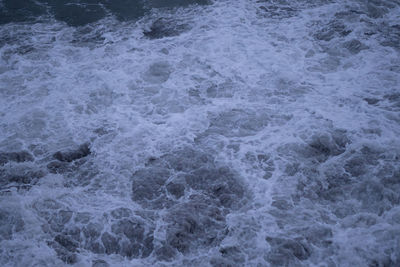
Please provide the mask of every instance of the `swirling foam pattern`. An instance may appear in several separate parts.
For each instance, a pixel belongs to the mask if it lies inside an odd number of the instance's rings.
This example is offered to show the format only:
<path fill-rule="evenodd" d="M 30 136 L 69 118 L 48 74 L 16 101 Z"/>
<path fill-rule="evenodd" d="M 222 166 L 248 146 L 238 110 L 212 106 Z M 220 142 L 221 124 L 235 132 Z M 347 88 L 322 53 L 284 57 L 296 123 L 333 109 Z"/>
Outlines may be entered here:
<path fill-rule="evenodd" d="M 367 1 L 357 0 L 292 0 L 139 1 L 111 0 L 1 0 L 0 8 L 0 266 L 9 266 L 400 266 L 400 2 L 396 0 Z"/>

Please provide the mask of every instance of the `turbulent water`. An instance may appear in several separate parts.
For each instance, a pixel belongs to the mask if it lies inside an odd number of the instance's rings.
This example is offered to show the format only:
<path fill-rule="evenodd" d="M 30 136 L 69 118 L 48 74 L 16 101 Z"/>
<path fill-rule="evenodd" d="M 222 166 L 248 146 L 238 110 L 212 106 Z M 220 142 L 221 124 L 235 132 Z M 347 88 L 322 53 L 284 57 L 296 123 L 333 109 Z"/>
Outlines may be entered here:
<path fill-rule="evenodd" d="M 0 8 L 0 266 L 303 266 L 400 266 L 400 0 L 295 0 L 136 1 L 120 0 L 1 0 Z"/>

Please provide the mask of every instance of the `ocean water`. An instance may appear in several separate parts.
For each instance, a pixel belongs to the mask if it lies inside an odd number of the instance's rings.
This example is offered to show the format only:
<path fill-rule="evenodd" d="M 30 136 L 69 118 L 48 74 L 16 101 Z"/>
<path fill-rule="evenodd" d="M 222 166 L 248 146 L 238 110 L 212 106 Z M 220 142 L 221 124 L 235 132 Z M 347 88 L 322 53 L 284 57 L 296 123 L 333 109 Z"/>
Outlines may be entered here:
<path fill-rule="evenodd" d="M 213 0 L 138 1 L 118 0 L 1 0 L 0 9 L 0 266 L 219 266 L 400 266 L 400 1 L 328 0 Z"/>

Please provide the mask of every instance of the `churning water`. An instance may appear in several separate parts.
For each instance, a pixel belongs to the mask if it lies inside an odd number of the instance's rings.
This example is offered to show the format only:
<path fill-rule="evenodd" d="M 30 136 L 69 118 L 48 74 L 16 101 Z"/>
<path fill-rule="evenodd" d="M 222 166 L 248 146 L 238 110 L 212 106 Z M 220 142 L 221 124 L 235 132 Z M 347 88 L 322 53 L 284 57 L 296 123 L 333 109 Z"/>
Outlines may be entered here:
<path fill-rule="evenodd" d="M 288 266 L 400 266 L 400 0 L 295 0 L 136 1 L 120 0 L 1 0 L 0 8 L 0 266 Z"/>

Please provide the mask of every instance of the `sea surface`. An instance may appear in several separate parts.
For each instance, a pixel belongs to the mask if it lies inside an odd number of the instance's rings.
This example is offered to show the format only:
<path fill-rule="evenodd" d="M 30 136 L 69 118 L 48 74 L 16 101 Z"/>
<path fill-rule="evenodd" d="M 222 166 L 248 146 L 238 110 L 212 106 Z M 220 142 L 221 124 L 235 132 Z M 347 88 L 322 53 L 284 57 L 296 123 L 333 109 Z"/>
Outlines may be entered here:
<path fill-rule="evenodd" d="M 94 266 L 210 266 L 214 267 L 243 266 L 315 266 L 324 267 L 355 266 L 400 267 L 400 0 L 146 0 L 0 0 L 0 266 Z"/>

